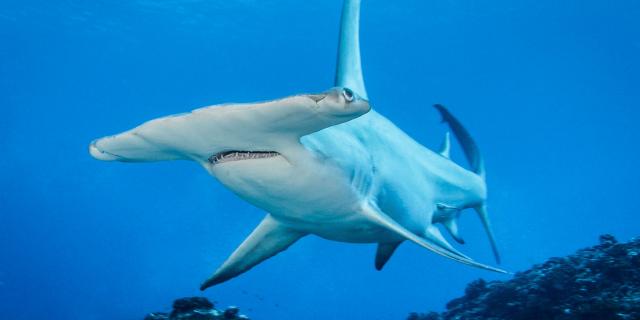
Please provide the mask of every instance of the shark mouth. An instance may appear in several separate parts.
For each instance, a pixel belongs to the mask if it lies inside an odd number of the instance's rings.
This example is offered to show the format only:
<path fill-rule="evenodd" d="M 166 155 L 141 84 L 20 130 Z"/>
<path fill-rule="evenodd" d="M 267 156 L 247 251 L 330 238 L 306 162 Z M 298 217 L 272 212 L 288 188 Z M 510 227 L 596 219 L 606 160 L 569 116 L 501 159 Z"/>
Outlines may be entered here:
<path fill-rule="evenodd" d="M 214 165 L 234 161 L 246 160 L 257 159 L 262 159 L 275 157 L 281 155 L 277 152 L 273 151 L 227 151 L 219 153 L 210 156 L 208 159 L 209 162 Z"/>

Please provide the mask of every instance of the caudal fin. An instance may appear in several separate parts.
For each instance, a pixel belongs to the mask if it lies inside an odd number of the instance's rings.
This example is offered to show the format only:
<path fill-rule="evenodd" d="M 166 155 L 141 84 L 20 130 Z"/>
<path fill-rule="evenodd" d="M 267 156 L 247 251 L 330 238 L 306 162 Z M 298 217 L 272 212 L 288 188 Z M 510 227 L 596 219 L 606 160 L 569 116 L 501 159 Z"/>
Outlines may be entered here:
<path fill-rule="evenodd" d="M 443 245 L 442 241 L 437 241 L 433 242 L 434 236 L 427 239 L 417 235 L 406 229 L 380 210 L 373 204 L 365 202 L 361 208 L 361 213 L 372 222 L 390 231 L 407 240 L 409 240 L 433 252 L 461 263 L 469 265 L 483 269 L 500 273 L 508 273 L 508 272 L 498 268 L 479 263 L 460 253 L 449 245 Z"/>
<path fill-rule="evenodd" d="M 460 122 L 443 106 L 439 104 L 435 104 L 434 107 L 438 110 L 442 117 L 442 121 L 447 123 L 462 147 L 465 156 L 470 166 L 472 171 L 484 178 L 485 174 L 484 162 L 479 149 L 473 138 Z"/>
<path fill-rule="evenodd" d="M 447 123 L 456 138 L 459 142 L 468 161 L 472 171 L 485 179 L 485 172 L 484 161 L 477 145 L 469 133 L 459 121 L 443 106 L 439 104 L 433 106 L 438 110 L 442 117 L 442 121 Z M 484 203 L 475 208 L 486 232 L 488 237 L 497 263 L 500 263 L 500 257 L 486 207 Z M 453 225 L 445 226 L 451 231 L 453 231 L 452 234 L 456 238 L 457 227 Z"/>
<path fill-rule="evenodd" d="M 498 264 L 500 264 L 501 260 L 495 239 L 492 229 L 489 217 L 488 216 L 488 212 L 485 205 L 482 205 L 474 208 L 478 214 L 481 221 L 489 239 L 495 259 Z"/>

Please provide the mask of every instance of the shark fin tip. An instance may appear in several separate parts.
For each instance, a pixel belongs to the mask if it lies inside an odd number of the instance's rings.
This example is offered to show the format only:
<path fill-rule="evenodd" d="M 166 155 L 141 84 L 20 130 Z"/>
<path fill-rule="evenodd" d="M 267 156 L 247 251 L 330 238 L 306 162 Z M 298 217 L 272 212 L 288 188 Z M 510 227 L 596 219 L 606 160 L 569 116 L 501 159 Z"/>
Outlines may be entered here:
<path fill-rule="evenodd" d="M 210 284 L 210 280 L 208 280 L 206 281 L 202 284 L 201 285 L 199 289 L 200 291 L 204 291 L 210 287 L 214 285 L 211 282 Z"/>
<path fill-rule="evenodd" d="M 445 117 L 446 112 L 447 112 L 445 107 L 443 105 L 439 104 L 434 104 L 433 107 L 437 109 L 441 116 L 441 118 L 440 122 L 443 123 L 447 122 L 446 118 Z"/>
<path fill-rule="evenodd" d="M 401 242 L 397 242 L 393 243 L 382 243 L 378 244 L 378 247 L 376 253 L 375 262 L 375 266 L 376 270 L 381 271 L 386 264 L 389 260 Z"/>

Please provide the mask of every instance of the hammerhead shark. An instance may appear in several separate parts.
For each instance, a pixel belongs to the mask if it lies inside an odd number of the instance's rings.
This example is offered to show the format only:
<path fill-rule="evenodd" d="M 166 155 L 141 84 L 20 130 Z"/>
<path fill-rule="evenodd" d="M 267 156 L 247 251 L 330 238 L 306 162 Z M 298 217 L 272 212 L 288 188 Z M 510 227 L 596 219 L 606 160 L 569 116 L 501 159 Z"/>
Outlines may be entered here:
<path fill-rule="evenodd" d="M 463 209 L 472 208 L 476 210 L 485 228 L 498 264 L 499 257 L 486 208 L 487 192 L 483 160 L 476 144 L 462 124 L 442 105 L 435 106 L 461 145 L 469 164 L 470 171 L 450 160 L 450 138 L 447 132 L 440 152 L 432 151 L 415 141 L 383 116 L 371 109 L 363 80 L 359 43 L 360 0 L 345 0 L 342 13 L 335 86 L 327 91 L 315 94 L 301 94 L 265 102 L 217 105 L 152 120 L 125 132 L 93 141 L 88 149 L 94 158 L 106 161 L 139 162 L 171 160 L 190 160 L 196 162 L 241 198 L 267 212 L 266 217 L 201 287 L 201 291 L 233 278 L 284 250 L 301 238 L 311 234 L 334 241 L 354 243 L 378 243 L 374 266 L 380 271 L 401 243 L 407 240 L 438 254 L 465 264 L 501 273 L 506 271 L 474 261 L 455 249 L 441 234 L 438 223 L 458 242 L 463 243 L 457 227 L 457 219 Z"/>

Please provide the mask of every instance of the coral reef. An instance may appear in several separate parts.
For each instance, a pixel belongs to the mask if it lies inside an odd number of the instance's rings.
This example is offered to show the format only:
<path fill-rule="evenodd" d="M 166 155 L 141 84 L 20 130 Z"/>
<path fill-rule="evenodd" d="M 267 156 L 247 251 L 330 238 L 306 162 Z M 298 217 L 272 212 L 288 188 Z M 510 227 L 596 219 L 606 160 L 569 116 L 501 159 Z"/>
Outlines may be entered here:
<path fill-rule="evenodd" d="M 447 310 L 440 314 L 433 312 L 425 314 L 411 313 L 408 320 L 479 320 L 511 320 L 556 319 L 560 320 L 615 319 L 625 320 L 640 319 L 640 238 L 635 238 L 627 243 L 618 243 L 612 235 L 601 235 L 600 244 L 590 248 L 580 250 L 574 254 L 563 258 L 553 258 L 526 271 L 515 274 L 514 278 L 508 281 L 491 281 L 477 280 L 469 284 L 463 297 L 452 300 L 446 306 Z"/>
<path fill-rule="evenodd" d="M 248 317 L 239 313 L 239 308 L 232 306 L 223 311 L 221 311 L 215 308 L 214 304 L 204 297 L 192 297 L 188 298 L 182 298 L 174 301 L 173 305 L 173 309 L 171 313 L 156 312 L 148 314 L 143 320 L 249 320 Z"/>

